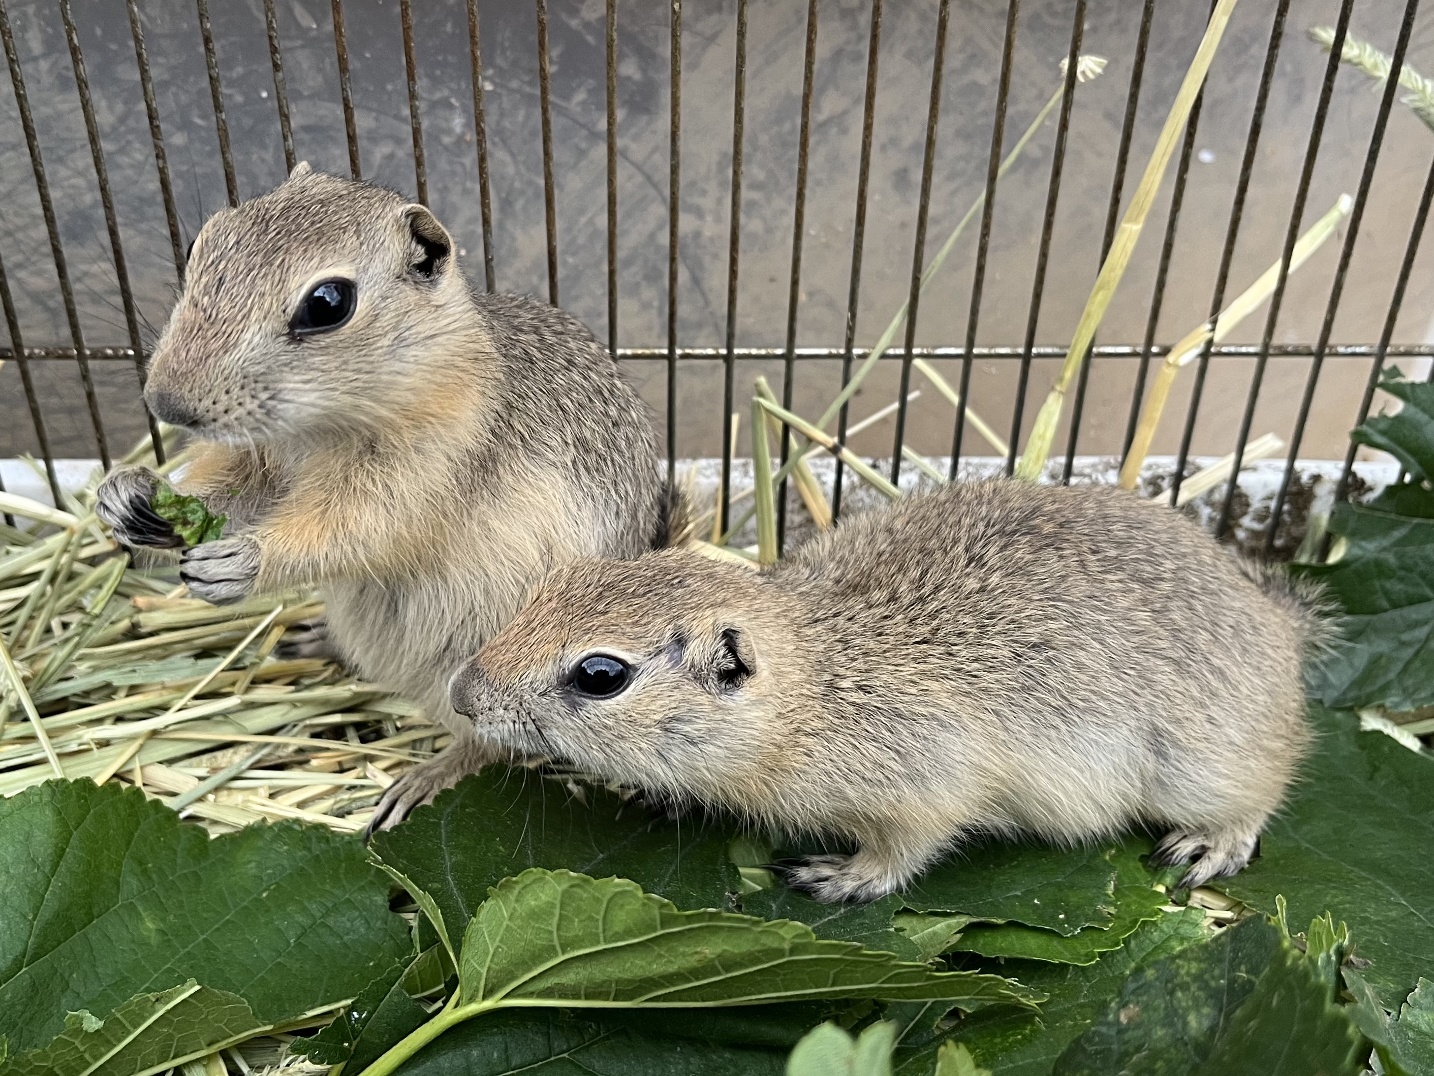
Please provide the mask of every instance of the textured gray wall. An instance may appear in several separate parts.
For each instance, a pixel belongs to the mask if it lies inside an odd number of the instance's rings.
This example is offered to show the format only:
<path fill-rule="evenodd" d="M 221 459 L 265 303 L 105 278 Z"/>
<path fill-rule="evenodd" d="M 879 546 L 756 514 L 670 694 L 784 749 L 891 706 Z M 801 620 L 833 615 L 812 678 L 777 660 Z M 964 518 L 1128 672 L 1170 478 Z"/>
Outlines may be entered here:
<path fill-rule="evenodd" d="M 784 343 L 806 2 L 768 0 L 751 3 L 737 336 L 742 347 Z M 726 318 L 735 0 L 688 0 L 684 10 L 680 343 L 720 346 Z M 663 346 L 667 313 L 668 5 L 619 0 L 620 344 Z M 870 0 L 822 0 L 798 344 L 840 346 L 846 317 Z M 598 0 L 549 0 L 561 301 L 607 338 L 603 4 Z M 908 289 L 936 10 L 935 0 L 886 0 L 857 342 L 871 344 Z M 1037 344 L 1066 344 L 1094 277 L 1139 18 L 1139 0 L 1091 0 L 1083 50 L 1110 59 L 1103 77 L 1077 89 Z M 52 0 L 8 0 L 88 342 L 127 343 L 99 200 L 57 8 Z M 1212 71 L 1157 340 L 1168 344 L 1205 319 L 1275 0 L 1242 0 Z M 481 3 L 499 288 L 547 294 L 534 7 L 519 0 Z M 175 276 L 123 0 L 74 0 L 132 277 L 147 322 L 162 324 Z M 413 0 L 431 203 L 464 245 L 470 273 L 481 281 L 481 245 L 465 9 L 461 0 Z M 1236 292 L 1278 257 L 1325 61 L 1304 31 L 1335 19 L 1336 0 L 1294 0 L 1231 280 Z M 983 186 L 1005 12 L 1003 0 L 954 0 L 928 244 L 932 253 Z M 186 0 L 140 2 L 183 224 L 191 233 L 225 197 L 195 5 Z M 1376 340 L 1434 143 L 1434 135 L 1397 105 L 1332 338 L 1338 343 Z M 411 191 L 414 181 L 397 0 L 350 0 L 345 4 L 363 169 L 367 177 Z M 283 161 L 260 0 L 210 0 L 241 196 L 256 194 L 283 178 Z M 13 96 L 0 90 L 0 246 L 29 345 L 68 345 L 67 329 Z M 978 341 L 1019 346 L 1025 334 L 1055 131 L 1052 118 L 999 190 Z M 298 155 L 327 170 L 348 169 L 328 2 L 277 2 Z M 1195 0 L 1160 0 L 1157 8 L 1126 192 L 1128 198 L 1201 32 L 1208 5 Z M 1022 8 L 1007 131 L 1013 141 L 1056 86 L 1071 30 L 1072 0 L 1026 0 Z M 1357 184 L 1378 99 L 1360 74 L 1340 73 L 1305 217 L 1307 224 Z M 1143 337 L 1171 187 L 1170 175 L 1100 340 L 1136 344 Z M 949 346 L 963 341 L 976 238 L 974 228 L 922 304 L 917 342 Z M 691 360 L 679 371 L 680 454 L 713 454 L 719 447 L 721 364 Z M 1368 361 L 1327 362 L 1305 454 L 1340 455 Z M 1113 358 L 1096 364 L 1080 451 L 1118 450 L 1129 404 L 1133 361 Z M 34 362 L 58 454 L 95 454 L 72 361 Z M 1252 364 L 1228 358 L 1213 368 L 1194 448 L 1202 454 L 1229 452 Z M 1275 341 L 1312 342 L 1322 318 L 1342 234 L 1292 280 Z M 122 447 L 142 432 L 134 370 L 127 362 L 93 363 L 112 443 Z M 1309 360 L 1272 358 L 1252 433 L 1289 433 Z M 1015 363 L 982 360 L 973 373 L 973 405 L 1004 432 L 1014 397 Z M 36 448 L 13 362 L 0 369 L 0 456 Z M 1429 341 L 1434 278 L 1426 252 L 1414 276 L 1394 340 Z M 933 391 L 914 405 L 908 440 L 923 452 L 949 451 L 952 411 Z M 1353 31 L 1389 50 L 1404 4 L 1398 0 L 1356 0 Z M 798 371 L 798 409 L 813 415 L 836 389 L 836 363 L 812 362 Z M 895 398 L 897 368 L 888 363 L 853 404 L 857 417 Z M 630 368 L 659 412 L 666 397 L 663 364 L 636 362 Z M 1414 34 L 1411 62 L 1434 70 L 1434 15 L 1426 15 Z M 1186 373 L 1154 449 L 1174 450 L 1190 375 Z M 737 372 L 739 406 L 757 372 L 780 378 L 777 365 L 744 361 Z M 1034 364 L 1028 417 L 1049 385 L 1058 363 Z M 1246 321 L 1233 342 L 1257 342 L 1264 312 Z M 889 425 L 857 447 L 889 453 Z"/>

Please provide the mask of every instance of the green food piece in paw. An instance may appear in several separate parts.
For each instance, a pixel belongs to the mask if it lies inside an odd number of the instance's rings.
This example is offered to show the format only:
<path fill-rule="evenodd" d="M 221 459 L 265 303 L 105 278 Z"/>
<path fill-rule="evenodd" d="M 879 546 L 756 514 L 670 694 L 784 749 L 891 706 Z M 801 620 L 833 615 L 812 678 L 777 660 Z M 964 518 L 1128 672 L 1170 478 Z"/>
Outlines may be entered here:
<path fill-rule="evenodd" d="M 187 546 L 195 546 L 220 538 L 227 520 L 227 515 L 213 515 L 199 498 L 178 493 L 168 486 L 159 486 L 152 499 L 152 506 L 155 512 L 172 525 Z"/>

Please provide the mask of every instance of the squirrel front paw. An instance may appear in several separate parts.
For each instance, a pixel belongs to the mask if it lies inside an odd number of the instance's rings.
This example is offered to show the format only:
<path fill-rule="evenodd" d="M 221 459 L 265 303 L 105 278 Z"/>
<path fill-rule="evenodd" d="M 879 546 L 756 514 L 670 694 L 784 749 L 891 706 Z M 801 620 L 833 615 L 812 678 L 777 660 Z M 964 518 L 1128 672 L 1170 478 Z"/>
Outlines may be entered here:
<path fill-rule="evenodd" d="M 250 534 L 203 543 L 187 550 L 181 558 L 180 576 L 192 595 L 216 605 L 230 604 L 242 600 L 252 592 L 260 569 L 261 556 L 259 542 Z"/>
<path fill-rule="evenodd" d="M 184 544 L 170 523 L 155 512 L 150 503 L 160 479 L 145 467 L 122 467 L 109 472 L 96 491 L 95 514 L 110 527 L 116 541 L 128 548 L 179 548 Z"/>

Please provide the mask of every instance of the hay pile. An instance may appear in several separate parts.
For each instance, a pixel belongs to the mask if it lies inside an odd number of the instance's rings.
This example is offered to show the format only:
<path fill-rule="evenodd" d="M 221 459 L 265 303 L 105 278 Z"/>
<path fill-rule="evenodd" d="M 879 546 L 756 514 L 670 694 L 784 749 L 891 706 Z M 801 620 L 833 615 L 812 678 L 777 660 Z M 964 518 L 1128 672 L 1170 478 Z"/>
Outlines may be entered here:
<path fill-rule="evenodd" d="M 83 494 L 61 511 L 14 495 L 0 494 L 0 779 L 1 796 L 56 776 L 129 782 L 217 833 L 261 820 L 299 819 L 346 831 L 362 830 L 380 793 L 401 770 L 441 748 L 447 736 L 407 703 L 354 679 L 330 660 L 290 655 L 283 644 L 286 631 L 322 615 L 322 606 L 309 594 L 266 596 L 221 608 L 187 597 L 172 565 L 139 569 L 102 529 Z"/>

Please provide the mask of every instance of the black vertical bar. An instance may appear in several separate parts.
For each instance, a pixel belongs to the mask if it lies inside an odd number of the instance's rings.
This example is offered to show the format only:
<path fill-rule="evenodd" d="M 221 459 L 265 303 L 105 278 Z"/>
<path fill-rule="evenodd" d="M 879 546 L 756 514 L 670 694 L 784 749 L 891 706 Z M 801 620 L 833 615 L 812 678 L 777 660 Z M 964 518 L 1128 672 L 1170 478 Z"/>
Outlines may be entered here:
<path fill-rule="evenodd" d="M 1265 535 L 1264 548 L 1267 553 L 1273 551 L 1281 524 L 1283 511 L 1333 326 L 1379 157 L 1394 97 L 1399 87 L 1397 75 L 1386 79 L 1351 213 L 1345 227 L 1345 236 L 1321 327 L 1311 360 L 1311 364 L 1290 442 L 1290 448 Z M 1391 72 L 1401 72 L 1420 0 L 1407 0 L 1403 19 L 1391 58 Z"/>
<path fill-rule="evenodd" d="M 228 199 L 231 206 L 238 205 L 239 199 L 235 170 L 212 29 L 209 13 L 208 0 L 196 0 L 199 22 L 219 146 Z"/>
<path fill-rule="evenodd" d="M 102 423 L 75 301 L 34 121 L 5 2 L 0 0 L 0 41 L 3 45 L 32 168 L 71 338 L 76 352 L 76 360 L 99 453 L 104 469 L 109 470 L 111 460 L 107 439 Z"/>
<path fill-rule="evenodd" d="M 1284 243 L 1276 285 L 1271 297 L 1267 318 L 1233 454 L 1236 464 L 1231 470 L 1215 531 L 1216 537 L 1223 537 L 1228 528 L 1240 472 L 1239 464 L 1248 440 L 1265 368 L 1267 364 L 1288 278 L 1290 263 L 1299 232 L 1337 74 L 1354 0 L 1343 0 L 1338 19 Z"/>
<path fill-rule="evenodd" d="M 495 291 L 495 278 L 492 217 L 484 103 L 484 93 L 480 44 L 479 19 L 476 0 L 467 0 L 467 6 L 475 131 L 484 255 L 485 288 L 489 292 Z"/>
<path fill-rule="evenodd" d="M 871 145 L 873 132 L 883 0 L 872 0 L 869 44 L 861 142 L 847 314 L 841 376 L 842 390 L 848 385 L 853 360 L 870 168 Z M 833 519 L 839 518 L 843 489 L 844 467 L 839 457 L 835 462 L 832 503 Z M 837 439 L 845 441 L 849 403 L 843 403 L 839 413 Z"/>
<path fill-rule="evenodd" d="M 127 8 L 153 149 L 175 266 L 179 279 L 183 280 L 185 267 L 184 242 L 180 226 L 159 116 L 141 22 L 136 0 L 127 0 Z"/>
<path fill-rule="evenodd" d="M 808 7 L 797 165 L 792 250 L 784 362 L 782 402 L 784 408 L 790 411 L 794 388 L 794 373 L 806 197 L 810 138 L 810 123 L 814 84 L 815 55 L 818 25 L 818 0 L 809 0 Z M 787 479 L 783 479 L 777 493 L 778 551 L 784 548 L 786 514 Z M 788 426 L 783 425 L 780 447 L 780 460 L 783 468 L 788 460 L 790 435 Z"/>
<path fill-rule="evenodd" d="M 1032 353 L 1034 348 L 1062 176 L 1064 157 L 1075 88 L 1077 83 L 1078 65 L 1084 27 L 1086 0 L 1076 0 L 1073 26 L 1066 63 L 1064 90 L 1061 102 L 1041 234 L 1029 308 L 1026 332 L 1020 364 L 1005 471 L 1008 476 L 1013 474 L 1019 447 Z"/>
<path fill-rule="evenodd" d="M 538 51 L 545 210 L 548 279 L 550 303 L 556 307 L 559 302 L 557 246 L 557 230 L 553 165 L 553 149 L 551 121 L 550 67 L 548 33 L 547 0 L 535 0 L 537 23 L 537 45 Z"/>
<path fill-rule="evenodd" d="M 1405 251 L 1371 369 L 1357 414 L 1355 426 L 1363 424 L 1367 418 L 1377 389 L 1383 373 L 1386 356 L 1410 277 L 1418 255 L 1423 233 L 1434 201 L 1434 157 L 1430 166 L 1411 228 Z M 1334 498 L 1336 504 L 1346 496 L 1358 445 L 1350 439 Z"/>
<path fill-rule="evenodd" d="M 907 308 L 904 343 L 891 467 L 891 482 L 899 485 L 902 464 L 911 370 L 925 252 L 931 186 L 939 121 L 940 99 L 944 70 L 945 50 L 949 21 L 950 0 L 941 0 L 938 11 L 920 189 L 913 253 L 912 273 Z"/>
<path fill-rule="evenodd" d="M 1099 262 L 1103 265 L 1112 245 L 1119 219 L 1130 149 L 1142 86 L 1148 44 L 1153 17 L 1154 0 L 1145 0 L 1133 58 L 1124 116 L 1119 143 Z M 1061 482 L 1068 485 L 1072 477 L 1088 384 L 1093 363 L 1094 339 L 1082 363 L 1072 404 L 1071 418 Z M 1143 388 L 1143 376 L 1135 394 L 1138 399 Z"/>
<path fill-rule="evenodd" d="M 123 248 L 105 159 L 82 51 L 69 0 L 60 0 L 59 6 L 97 182 L 128 334 L 132 350 L 136 375 L 142 389 L 145 382 L 144 351 L 137 312 Z M 146 419 L 157 460 L 162 463 L 165 458 L 162 440 L 155 419 L 146 411 Z"/>
<path fill-rule="evenodd" d="M 1205 90 L 1203 84 L 1194 101 L 1187 121 L 1172 192 L 1171 202 L 1154 283 L 1151 302 L 1128 416 L 1126 433 L 1122 449 L 1122 458 L 1128 453 L 1133 442 L 1143 401 L 1144 391 L 1165 294 L 1173 254 L 1190 162 L 1193 156 Z M 1211 9 L 1213 13 L 1217 0 L 1212 0 Z"/>
<path fill-rule="evenodd" d="M 1001 160 L 1004 129 L 1008 102 L 1020 0 L 1008 0 L 1006 25 L 984 199 L 965 339 L 959 395 L 962 405 L 956 409 L 949 474 L 950 479 L 956 478 L 964 433 L 966 405 L 969 399 L 969 389 L 984 279 L 989 247 L 997 182 Z"/>
<path fill-rule="evenodd" d="M 733 142 L 730 192 L 729 229 L 728 287 L 725 342 L 723 416 L 730 416 L 733 406 L 735 367 L 735 342 L 740 252 L 745 79 L 747 24 L 747 0 L 737 0 L 736 48 L 734 67 Z M 719 509 L 719 528 L 723 533 L 727 530 L 731 489 L 732 444 L 729 436 L 723 439 L 722 470 L 722 499 Z"/>
<path fill-rule="evenodd" d="M 13 302 L 3 261 L 0 259 L 0 305 L 9 333 L 13 357 L 18 367 L 24 392 L 55 506 L 63 505 L 60 486 L 54 464 L 54 457 L 43 416 L 34 386 L 17 315 Z M 4 0 L 0 0 L 0 21 L 4 20 Z"/>
<path fill-rule="evenodd" d="M 275 0 L 264 0 L 265 23 L 282 140 L 286 171 L 291 173 L 297 162 L 293 140 L 292 127 L 275 4 Z"/>
<path fill-rule="evenodd" d="M 411 0 L 400 0 L 401 29 L 407 86 L 407 94 L 414 161 L 417 199 L 421 204 L 428 205 L 428 193 L 426 167 L 423 143 L 421 113 L 412 20 Z"/>
<path fill-rule="evenodd" d="M 333 31 L 351 176 L 355 179 L 361 178 L 360 158 L 350 74 L 350 68 L 343 11 L 343 0 L 331 0 Z"/>
<path fill-rule="evenodd" d="M 677 426 L 676 411 L 678 253 L 680 222 L 681 0 L 671 0 L 670 31 L 669 207 L 667 350 L 667 406 L 666 425 L 668 457 L 668 482 L 674 484 L 677 441 Z M 722 420 L 722 438 L 728 438 L 725 414 Z"/>
<path fill-rule="evenodd" d="M 606 117 L 607 243 L 608 329 L 609 352 L 616 358 L 618 343 L 618 293 L 617 270 L 618 236 L 617 169 L 617 19 L 616 0 L 606 0 L 605 23 Z"/>
<path fill-rule="evenodd" d="M 1210 321 L 1212 327 L 1224 304 L 1225 293 L 1262 130 L 1265 112 L 1275 73 L 1290 0 L 1279 0 L 1274 17 L 1232 206 L 1212 299 Z M 1177 499 L 1183 481 L 1213 347 L 1213 340 L 1208 340 L 1202 347 L 1192 385 L 1190 402 L 1172 479 L 1171 498 Z M 1133 427 L 1128 433 L 1127 447 L 1133 434 Z"/>

